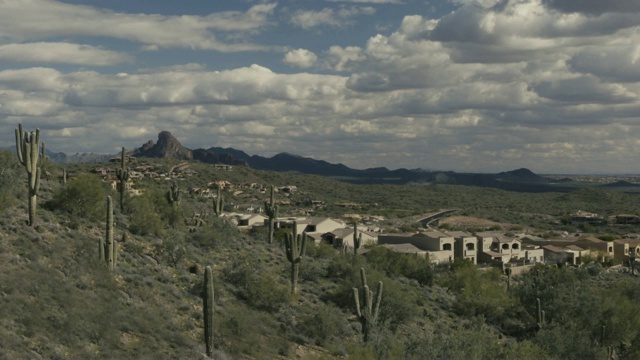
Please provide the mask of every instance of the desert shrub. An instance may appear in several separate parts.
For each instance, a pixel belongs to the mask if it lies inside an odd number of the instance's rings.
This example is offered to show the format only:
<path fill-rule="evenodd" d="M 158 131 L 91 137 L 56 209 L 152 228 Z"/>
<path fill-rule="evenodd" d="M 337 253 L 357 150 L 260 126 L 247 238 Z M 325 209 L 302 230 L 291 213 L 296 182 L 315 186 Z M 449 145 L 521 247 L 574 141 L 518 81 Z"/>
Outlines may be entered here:
<path fill-rule="evenodd" d="M 89 174 L 82 174 L 72 180 L 64 187 L 54 194 L 53 199 L 44 205 L 53 210 L 60 210 L 68 213 L 73 216 L 80 217 L 93 221 L 103 219 L 105 215 L 105 200 L 108 193 L 103 183 L 96 176 Z"/>
<path fill-rule="evenodd" d="M 20 178 L 24 171 L 21 172 L 20 166 L 15 156 L 9 151 L 4 150 L 0 152 L 0 212 L 1 212 L 14 206 L 16 199 L 16 192 L 22 190 L 23 186 L 26 193 L 26 188 Z"/>
<path fill-rule="evenodd" d="M 213 218 L 210 225 L 207 225 L 199 229 L 191 235 L 190 243 L 197 247 L 218 249 L 219 247 L 227 245 L 233 242 L 239 242 L 240 234 L 237 228 L 228 222 L 218 218 Z"/>
<path fill-rule="evenodd" d="M 297 330 L 305 336 L 313 341 L 315 345 L 323 346 L 332 341 L 344 341 L 342 340 L 352 334 L 345 315 L 335 307 L 323 304 L 314 308 L 312 312 L 303 316 L 297 326 Z"/>
<path fill-rule="evenodd" d="M 373 247 L 370 252 L 366 254 L 367 259 L 370 264 L 377 269 L 385 272 L 391 276 L 403 276 L 408 278 L 417 280 L 421 285 L 432 285 L 434 276 L 433 269 L 429 261 L 426 257 L 421 257 L 414 254 L 405 254 L 394 252 L 383 247 Z"/>
<path fill-rule="evenodd" d="M 441 286 L 448 287 L 456 293 L 457 299 L 454 309 L 458 314 L 466 316 L 484 316 L 488 322 L 495 324 L 499 324 L 507 318 L 514 316 L 515 310 L 519 305 L 516 299 L 507 292 L 500 277 L 501 275 L 495 268 L 488 271 L 480 271 L 472 264 L 468 262 L 459 262 L 454 264 L 454 270 L 448 274 L 438 279 Z"/>
<path fill-rule="evenodd" d="M 335 256 L 330 262 L 327 267 L 327 271 L 326 273 L 327 277 L 332 278 L 342 279 L 352 272 L 353 267 L 351 261 L 347 257 L 343 256 Z"/>
<path fill-rule="evenodd" d="M 160 235 L 163 229 L 165 223 L 157 212 L 153 199 L 150 195 L 144 194 L 144 195 L 131 198 L 129 202 L 130 221 L 129 225 L 129 229 L 133 234 L 142 235 Z"/>
<path fill-rule="evenodd" d="M 228 266 L 223 269 L 223 276 L 227 281 L 236 286 L 238 295 L 243 298 L 250 304 L 258 309 L 269 310 L 275 310 L 289 301 L 289 288 L 285 285 L 281 284 L 277 281 L 275 276 L 265 269 L 249 255 L 240 255 L 232 261 L 230 261 Z"/>
<path fill-rule="evenodd" d="M 330 245 L 325 243 L 321 243 L 316 245 L 310 242 L 306 246 L 305 255 L 309 257 L 318 258 L 331 258 L 336 255 L 337 251 Z"/>

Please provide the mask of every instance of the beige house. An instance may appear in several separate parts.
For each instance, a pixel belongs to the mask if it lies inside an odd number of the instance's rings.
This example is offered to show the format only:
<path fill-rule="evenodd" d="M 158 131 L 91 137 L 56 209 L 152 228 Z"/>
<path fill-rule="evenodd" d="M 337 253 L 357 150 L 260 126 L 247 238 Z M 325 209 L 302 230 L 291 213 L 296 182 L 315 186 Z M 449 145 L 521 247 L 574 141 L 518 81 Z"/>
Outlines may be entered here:
<path fill-rule="evenodd" d="M 479 243 L 479 249 L 478 257 L 481 262 L 490 263 L 506 263 L 524 258 L 539 258 L 544 255 L 532 248 L 530 252 L 525 252 L 522 247 L 522 241 L 517 238 L 508 237 L 500 232 L 491 231 L 489 232 L 477 232 L 475 235 Z"/>
<path fill-rule="evenodd" d="M 455 241 L 453 237 L 443 233 L 435 231 L 411 234 L 380 234 L 378 237 L 378 244 L 393 244 L 397 245 L 402 244 L 410 244 L 421 250 L 425 251 L 429 256 L 430 261 L 435 264 L 450 263 L 454 262 L 454 245 Z"/>
<path fill-rule="evenodd" d="M 522 244 L 522 250 L 520 254 L 521 255 L 520 259 L 524 259 L 527 262 L 532 263 L 530 262 L 537 263 L 544 263 L 544 250 L 540 246 L 536 246 L 532 245 Z"/>
<path fill-rule="evenodd" d="M 335 229 L 322 235 L 322 240 L 327 243 L 331 244 L 332 246 L 340 248 L 345 247 L 354 248 L 354 228 L 341 228 L 339 229 Z M 358 233 L 362 240 L 361 246 L 369 244 L 376 244 L 378 238 L 377 234 L 366 231 L 359 230 Z"/>
<path fill-rule="evenodd" d="M 614 243 L 601 240 L 596 238 L 591 237 L 579 238 L 574 244 L 582 248 L 603 253 L 607 257 L 614 257 Z"/>
<path fill-rule="evenodd" d="M 253 214 L 245 214 L 238 217 L 238 227 L 245 227 L 250 228 L 256 226 L 264 226 L 266 221 L 269 219 L 264 215 L 252 213 Z"/>
<path fill-rule="evenodd" d="M 346 224 L 342 221 L 326 217 L 310 217 L 306 218 L 297 219 L 298 228 L 299 232 L 314 233 L 326 233 L 334 230 L 340 228 L 345 228 Z"/>
<path fill-rule="evenodd" d="M 477 264 L 478 260 L 478 238 L 470 233 L 462 231 L 452 231 L 445 233 L 455 239 L 454 247 L 454 253 L 456 258 L 460 258 L 465 259 L 470 261 L 474 264 Z"/>
<path fill-rule="evenodd" d="M 614 257 L 620 259 L 624 260 L 628 260 L 630 255 L 629 250 L 629 242 L 627 241 L 622 240 L 618 239 L 613 241 L 614 251 Z"/>
<path fill-rule="evenodd" d="M 418 248 L 411 244 L 386 244 L 381 246 L 395 252 L 409 254 L 414 254 L 419 256 L 426 257 L 427 255 L 427 251 L 422 250 Z"/>

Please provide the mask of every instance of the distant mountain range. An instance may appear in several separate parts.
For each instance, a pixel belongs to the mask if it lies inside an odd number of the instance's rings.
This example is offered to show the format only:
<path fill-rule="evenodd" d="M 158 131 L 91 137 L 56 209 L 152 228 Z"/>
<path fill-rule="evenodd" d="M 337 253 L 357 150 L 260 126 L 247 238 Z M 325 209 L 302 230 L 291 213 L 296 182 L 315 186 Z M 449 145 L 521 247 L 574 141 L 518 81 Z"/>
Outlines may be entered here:
<path fill-rule="evenodd" d="M 451 171 L 431 171 L 420 169 L 402 169 L 390 170 L 384 167 L 371 168 L 362 170 L 350 168 L 343 164 L 333 164 L 326 161 L 313 159 L 284 152 L 270 157 L 250 155 L 238 149 L 215 147 L 191 150 L 185 147 L 168 131 L 163 131 L 158 134 L 158 139 L 155 143 L 151 140 L 131 152 L 133 157 L 172 158 L 184 160 L 193 160 L 213 164 L 224 164 L 249 167 L 253 169 L 284 172 L 293 172 L 325 176 L 346 182 L 364 184 L 451 184 L 498 188 L 507 190 L 531 192 L 560 191 L 568 191 L 573 188 L 562 186 L 568 183 L 569 179 L 555 180 L 540 176 L 525 168 L 495 174 L 475 173 L 458 173 Z M 47 151 L 50 158 L 54 161 L 61 163 L 94 162 L 104 162 L 120 154 L 106 155 L 88 153 L 69 155 Z M 609 186 L 628 186 L 631 184 L 613 184 Z"/>
<path fill-rule="evenodd" d="M 272 157 L 252 156 L 240 150 L 229 148 L 213 147 L 206 149 L 198 149 L 192 150 L 185 147 L 168 131 L 162 131 L 158 136 L 157 142 L 150 141 L 133 151 L 133 156 L 159 158 L 173 158 L 185 160 L 195 160 L 211 164 L 219 163 L 238 166 L 245 166 L 258 170 L 263 170 L 321 175 L 348 182 L 366 184 L 376 183 L 399 184 L 453 184 L 490 187 L 521 191 L 550 191 L 552 187 L 551 180 L 535 174 L 526 168 L 496 174 L 458 173 L 451 171 L 427 171 L 420 169 L 402 169 L 390 170 L 384 167 L 379 167 L 360 170 L 350 168 L 343 164 L 334 164 L 321 160 L 317 160 L 288 153 L 280 153 Z"/>

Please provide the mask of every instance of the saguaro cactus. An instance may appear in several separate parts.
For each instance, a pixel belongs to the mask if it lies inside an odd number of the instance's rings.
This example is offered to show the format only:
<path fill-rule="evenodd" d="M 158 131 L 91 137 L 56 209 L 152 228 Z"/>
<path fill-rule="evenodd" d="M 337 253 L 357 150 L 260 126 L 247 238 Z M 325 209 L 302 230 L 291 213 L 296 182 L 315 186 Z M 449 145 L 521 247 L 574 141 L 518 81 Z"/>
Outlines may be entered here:
<path fill-rule="evenodd" d="M 545 318 L 544 310 L 542 310 L 541 306 L 541 302 L 539 298 L 536 298 L 536 309 L 537 325 L 539 329 L 542 329 L 544 324 L 544 316 Z"/>
<path fill-rule="evenodd" d="M 288 261 L 291 263 L 291 292 L 292 294 L 296 292 L 300 263 L 304 256 L 306 244 L 306 233 L 298 234 L 297 236 L 297 225 L 294 221 L 293 233 L 285 233 L 285 250 Z"/>
<path fill-rule="evenodd" d="M 129 171 L 125 164 L 126 160 L 125 153 L 125 147 L 122 147 L 120 168 L 116 168 L 116 176 L 119 181 L 120 203 L 120 207 L 121 211 L 124 211 L 124 201 L 126 190 L 126 184 L 130 176 Z"/>
<path fill-rule="evenodd" d="M 175 181 L 174 181 L 169 189 L 166 194 L 166 198 L 170 205 L 174 206 L 172 207 L 177 207 L 177 206 L 180 202 L 181 196 L 181 192 L 179 187 Z"/>
<path fill-rule="evenodd" d="M 223 198 L 221 192 L 221 188 L 219 185 L 217 188 L 217 195 L 213 200 L 213 209 L 215 214 L 219 217 L 222 215 L 223 211 Z"/>
<path fill-rule="evenodd" d="M 45 166 L 47 163 L 48 158 L 46 154 L 46 147 L 45 142 L 41 142 L 40 162 L 41 174 L 41 178 L 47 179 L 47 174 Z"/>
<path fill-rule="evenodd" d="M 210 266 L 206 266 L 204 276 L 203 312 L 204 322 L 204 337 L 206 349 L 206 355 L 211 357 L 213 353 L 214 327 L 214 292 L 212 270 Z"/>
<path fill-rule="evenodd" d="M 369 290 L 366 280 L 365 270 L 361 267 L 360 271 L 361 279 L 363 285 L 362 289 L 364 300 L 364 308 L 361 308 L 360 303 L 358 288 L 353 288 L 356 310 L 357 315 L 362 327 L 363 341 L 367 343 L 370 339 L 371 332 L 377 320 L 380 306 L 383 288 L 382 281 L 378 282 L 378 287 L 374 296 L 373 292 Z"/>
<path fill-rule="evenodd" d="M 354 247 L 354 256 L 358 256 L 357 255 L 362 243 L 362 236 L 361 232 L 359 235 L 357 224 L 358 225 L 357 221 L 354 221 L 354 233 L 353 237 Z"/>
<path fill-rule="evenodd" d="M 107 201 L 106 224 L 106 236 L 104 244 L 104 248 L 101 252 L 104 256 L 105 261 L 110 270 L 114 270 L 115 266 L 117 254 L 117 244 L 113 237 L 114 229 L 113 231 L 114 226 L 113 205 L 111 196 L 107 196 Z"/>
<path fill-rule="evenodd" d="M 68 175 L 66 169 L 67 168 L 63 168 L 62 179 L 61 177 L 61 182 L 63 186 L 66 185 L 68 177 Z"/>
<path fill-rule="evenodd" d="M 279 206 L 274 204 L 274 187 L 275 186 L 271 185 L 270 190 L 270 201 L 268 202 L 265 201 L 265 213 L 267 214 L 269 227 L 268 232 L 268 242 L 270 245 L 273 241 L 274 232 L 275 228 L 275 220 L 278 216 Z"/>
<path fill-rule="evenodd" d="M 37 202 L 37 195 L 40 185 L 40 180 L 42 169 L 38 164 L 39 154 L 38 150 L 39 146 L 39 136 L 40 132 L 37 128 L 35 132 L 28 133 L 23 131 L 22 124 L 19 124 L 18 129 L 15 129 L 16 147 L 18 159 L 21 164 L 25 167 L 27 173 L 28 197 L 28 214 L 29 218 L 28 222 L 29 226 L 34 226 Z"/>

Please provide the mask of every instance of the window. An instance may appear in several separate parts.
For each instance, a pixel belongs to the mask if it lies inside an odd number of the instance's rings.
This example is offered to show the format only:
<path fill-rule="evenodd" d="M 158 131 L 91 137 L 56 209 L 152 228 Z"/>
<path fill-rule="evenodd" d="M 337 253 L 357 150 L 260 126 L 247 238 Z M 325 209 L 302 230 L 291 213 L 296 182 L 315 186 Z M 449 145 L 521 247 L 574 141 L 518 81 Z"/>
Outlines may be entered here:
<path fill-rule="evenodd" d="M 476 249 L 474 249 L 475 247 L 476 246 L 472 243 L 467 243 L 466 245 L 466 249 L 469 251 L 472 251 Z"/>
<path fill-rule="evenodd" d="M 446 244 L 443 244 L 443 249 L 444 251 L 448 251 L 452 250 L 452 245 L 448 243 L 444 243 Z"/>
<path fill-rule="evenodd" d="M 501 248 L 504 250 L 508 250 L 510 248 L 508 243 L 505 243 L 504 245 L 503 243 Z"/>
<path fill-rule="evenodd" d="M 512 249 L 517 249 L 515 250 L 519 249 L 519 245 L 518 243 L 514 243 L 512 246 Z"/>

